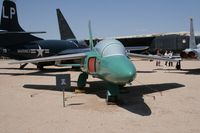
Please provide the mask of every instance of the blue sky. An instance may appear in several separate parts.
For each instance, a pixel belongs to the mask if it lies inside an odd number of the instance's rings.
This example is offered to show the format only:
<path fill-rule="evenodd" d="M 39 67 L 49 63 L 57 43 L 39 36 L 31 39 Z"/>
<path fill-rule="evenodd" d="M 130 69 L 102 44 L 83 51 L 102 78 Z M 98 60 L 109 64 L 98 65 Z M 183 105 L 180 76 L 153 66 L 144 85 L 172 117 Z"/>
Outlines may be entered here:
<path fill-rule="evenodd" d="M 93 36 L 98 37 L 107 37 L 124 36 L 146 34 L 169 32 L 189 31 L 189 18 L 192 17 L 194 18 L 194 24 L 195 32 L 200 31 L 200 0 L 15 0 L 17 4 L 18 14 L 18 18 L 21 25 L 26 31 L 45 31 L 48 33 L 38 36 L 48 39 L 60 39 L 58 27 L 56 12 L 56 8 L 60 8 L 63 14 L 67 20 L 74 33 L 78 39 L 83 39 L 88 38 L 88 20 L 91 20 L 92 24 Z"/>

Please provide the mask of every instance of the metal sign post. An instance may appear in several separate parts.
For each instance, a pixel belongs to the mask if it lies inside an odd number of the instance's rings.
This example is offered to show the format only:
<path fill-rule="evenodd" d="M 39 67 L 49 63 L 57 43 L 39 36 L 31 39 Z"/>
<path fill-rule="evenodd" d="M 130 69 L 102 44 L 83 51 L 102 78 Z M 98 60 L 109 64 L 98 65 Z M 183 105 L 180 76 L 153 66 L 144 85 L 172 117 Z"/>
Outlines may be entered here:
<path fill-rule="evenodd" d="M 70 90 L 71 83 L 70 74 L 63 74 L 61 75 L 56 75 L 56 84 L 57 88 L 58 88 L 63 91 L 63 107 L 65 107 L 65 100 L 66 102 L 65 95 L 65 90 Z"/>

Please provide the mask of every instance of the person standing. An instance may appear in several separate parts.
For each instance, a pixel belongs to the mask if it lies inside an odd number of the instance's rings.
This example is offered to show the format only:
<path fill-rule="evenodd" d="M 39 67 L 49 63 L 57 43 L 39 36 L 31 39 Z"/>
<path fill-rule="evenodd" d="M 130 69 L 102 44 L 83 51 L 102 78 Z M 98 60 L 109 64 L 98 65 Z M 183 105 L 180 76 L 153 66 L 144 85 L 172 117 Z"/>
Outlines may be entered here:
<path fill-rule="evenodd" d="M 171 50 L 168 55 L 170 59 L 172 59 L 173 53 Z M 173 62 L 171 61 L 169 61 L 169 66 L 173 66 Z"/>
<path fill-rule="evenodd" d="M 164 57 L 168 58 L 169 56 L 168 55 L 168 51 L 166 50 L 164 54 Z M 168 62 L 169 61 L 165 61 L 165 66 L 167 66 Z"/>
<path fill-rule="evenodd" d="M 160 66 L 160 60 L 156 60 L 156 66 Z M 161 56 L 160 51 L 161 50 L 157 49 L 157 56 Z"/>

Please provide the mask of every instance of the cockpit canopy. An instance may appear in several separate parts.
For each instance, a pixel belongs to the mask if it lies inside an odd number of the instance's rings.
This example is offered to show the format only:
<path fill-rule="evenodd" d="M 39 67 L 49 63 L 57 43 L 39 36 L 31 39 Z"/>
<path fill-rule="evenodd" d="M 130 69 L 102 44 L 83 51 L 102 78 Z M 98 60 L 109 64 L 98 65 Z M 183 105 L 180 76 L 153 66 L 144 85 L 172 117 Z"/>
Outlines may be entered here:
<path fill-rule="evenodd" d="M 95 48 L 98 53 L 103 57 L 111 56 L 116 55 L 125 55 L 126 53 L 125 49 L 122 43 L 117 40 L 111 39 L 107 39 L 109 40 L 103 40 L 96 44 Z"/>

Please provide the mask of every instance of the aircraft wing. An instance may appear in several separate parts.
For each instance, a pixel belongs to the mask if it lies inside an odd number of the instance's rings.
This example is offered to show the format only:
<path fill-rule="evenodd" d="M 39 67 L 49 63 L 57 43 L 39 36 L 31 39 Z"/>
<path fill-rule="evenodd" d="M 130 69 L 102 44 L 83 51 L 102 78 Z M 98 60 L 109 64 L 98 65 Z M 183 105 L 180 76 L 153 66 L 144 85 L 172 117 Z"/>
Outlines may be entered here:
<path fill-rule="evenodd" d="M 140 58 L 154 60 L 160 60 L 169 61 L 176 62 L 181 61 L 181 58 L 171 58 L 162 56 L 154 55 L 147 55 L 139 54 L 131 53 L 127 53 L 127 55 L 134 58 L 135 57 L 136 58 Z"/>
<path fill-rule="evenodd" d="M 149 47 L 147 46 L 136 46 L 132 47 L 126 47 L 124 48 L 128 51 L 144 51 L 149 49 Z"/>
<path fill-rule="evenodd" d="M 83 53 L 91 51 L 90 50 L 90 48 L 81 48 L 77 49 L 69 49 L 62 51 L 59 53 L 57 54 L 60 55 L 70 54 L 79 53 Z M 147 46 L 134 46 L 132 47 L 126 47 L 124 48 L 128 51 L 130 51 L 133 52 L 131 51 L 135 52 L 140 51 L 144 51 L 150 48 Z"/>
<path fill-rule="evenodd" d="M 59 53 L 57 54 L 60 55 L 72 54 L 79 53 L 85 53 L 90 51 L 90 48 L 80 48 L 78 49 L 69 49 L 62 51 Z"/>
<path fill-rule="evenodd" d="M 86 53 L 78 53 L 76 54 L 71 54 L 65 55 L 55 56 L 40 58 L 32 59 L 28 60 L 24 60 L 12 62 L 8 63 L 10 64 L 16 64 L 31 63 L 38 63 L 43 62 L 58 61 L 67 60 L 80 59 L 84 58 L 86 55 Z"/>

